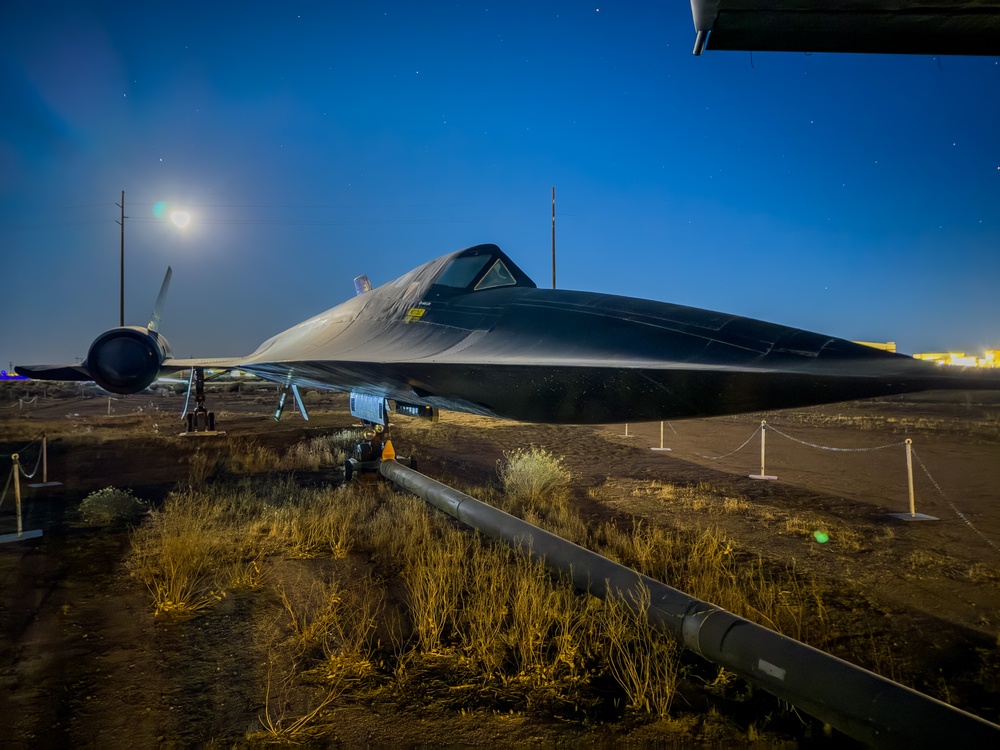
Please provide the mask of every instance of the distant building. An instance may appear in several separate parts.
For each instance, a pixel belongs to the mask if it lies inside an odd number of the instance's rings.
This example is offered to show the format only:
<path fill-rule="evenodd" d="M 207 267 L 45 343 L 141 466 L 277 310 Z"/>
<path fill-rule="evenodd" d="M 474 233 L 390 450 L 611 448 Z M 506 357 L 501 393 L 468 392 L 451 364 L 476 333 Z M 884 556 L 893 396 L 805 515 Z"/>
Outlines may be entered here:
<path fill-rule="evenodd" d="M 963 352 L 941 352 L 921 353 L 913 354 L 914 358 L 943 365 L 974 367 L 1000 367 L 1000 350 L 986 350 L 981 358 L 974 355 L 967 355 Z"/>
<path fill-rule="evenodd" d="M 967 355 L 963 352 L 940 352 L 918 353 L 911 355 L 916 359 L 927 361 L 942 365 L 978 367 L 1000 368 L 1000 350 L 986 350 L 981 358 L 973 355 Z M 854 343 L 893 353 L 897 351 L 895 342 L 878 342 L 854 341 Z"/>

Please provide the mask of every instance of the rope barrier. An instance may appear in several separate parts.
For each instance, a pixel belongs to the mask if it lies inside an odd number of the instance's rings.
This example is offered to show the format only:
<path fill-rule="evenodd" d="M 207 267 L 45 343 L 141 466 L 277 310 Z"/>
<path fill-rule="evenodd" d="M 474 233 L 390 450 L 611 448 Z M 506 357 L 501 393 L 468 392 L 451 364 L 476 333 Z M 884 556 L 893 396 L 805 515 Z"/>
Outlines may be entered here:
<path fill-rule="evenodd" d="M 37 395 L 28 400 L 23 399 L 25 398 L 18 398 L 18 403 L 4 406 L 3 409 L 12 409 L 17 408 L 19 410 L 25 406 L 30 406 L 34 404 L 39 400 Z"/>
<path fill-rule="evenodd" d="M 36 464 L 34 468 L 30 474 L 25 472 L 24 468 L 18 463 L 19 468 L 21 473 L 25 478 L 29 479 L 33 479 L 38 470 L 42 460 L 42 451 L 40 451 L 36 460 Z"/>
<path fill-rule="evenodd" d="M 996 551 L 1000 553 L 1000 547 L 987 537 L 972 522 L 945 494 L 943 490 L 930 473 L 913 448 L 912 453 L 918 464 L 932 484 L 944 500 L 959 518 L 971 529 L 978 535 L 992 548 Z"/>
<path fill-rule="evenodd" d="M 0 457 L 5 458 L 9 458 L 15 454 L 21 454 L 43 438 L 43 433 L 40 433 L 35 437 L 30 440 L 30 442 L 18 450 L 13 452 L 12 454 L 0 454 Z"/>

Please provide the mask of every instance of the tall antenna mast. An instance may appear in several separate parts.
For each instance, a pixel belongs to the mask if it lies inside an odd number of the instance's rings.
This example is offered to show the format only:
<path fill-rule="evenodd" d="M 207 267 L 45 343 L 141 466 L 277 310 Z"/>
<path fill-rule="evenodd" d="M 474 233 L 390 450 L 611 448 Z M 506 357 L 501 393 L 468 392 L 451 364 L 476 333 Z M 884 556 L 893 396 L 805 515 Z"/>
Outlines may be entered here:
<path fill-rule="evenodd" d="M 124 233 L 124 226 L 126 217 L 124 211 L 124 190 L 121 193 L 121 203 L 116 205 L 120 206 L 121 210 L 121 217 L 120 221 L 115 221 L 121 226 L 120 279 L 120 326 L 124 328 Z"/>
<path fill-rule="evenodd" d="M 555 187 L 552 187 L 552 288 L 556 290 L 556 204 Z"/>

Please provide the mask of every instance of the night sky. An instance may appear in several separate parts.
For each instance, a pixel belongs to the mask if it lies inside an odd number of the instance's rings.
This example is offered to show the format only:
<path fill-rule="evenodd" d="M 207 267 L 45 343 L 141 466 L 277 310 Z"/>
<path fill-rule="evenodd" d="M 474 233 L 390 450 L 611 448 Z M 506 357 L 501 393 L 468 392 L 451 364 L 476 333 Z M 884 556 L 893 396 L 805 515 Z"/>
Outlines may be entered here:
<path fill-rule="evenodd" d="M 352 277 L 366 272 L 376 286 L 444 253 L 487 241 L 501 246 L 541 287 L 550 285 L 550 190 L 557 187 L 558 286 L 650 298 L 745 315 L 852 339 L 897 342 L 901 352 L 1000 348 L 1000 61 L 994 58 L 711 52 L 692 57 L 694 34 L 688 3 L 471 3 L 359 2 L 301 3 L 3 3 L 0 7 L 0 252 L 3 263 L 1 365 L 71 362 L 84 356 L 94 336 L 118 322 L 119 199 L 126 191 L 126 323 L 146 324 L 166 266 L 175 268 L 162 328 L 177 356 L 246 355 L 266 338 L 353 295 Z M 179 207 L 194 217 L 183 232 L 167 219 Z"/>

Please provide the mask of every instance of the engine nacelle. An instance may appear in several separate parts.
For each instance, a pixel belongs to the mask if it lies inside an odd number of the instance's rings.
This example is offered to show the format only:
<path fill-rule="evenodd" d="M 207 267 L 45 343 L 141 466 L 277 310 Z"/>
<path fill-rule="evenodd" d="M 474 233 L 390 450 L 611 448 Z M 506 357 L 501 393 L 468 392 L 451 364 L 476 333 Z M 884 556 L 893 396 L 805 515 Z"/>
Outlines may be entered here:
<path fill-rule="evenodd" d="M 139 327 L 118 327 L 101 334 L 91 345 L 85 364 L 94 381 L 103 389 L 116 394 L 132 394 L 143 390 L 155 380 L 162 364 L 171 354 L 168 342 L 158 332 Z"/>

